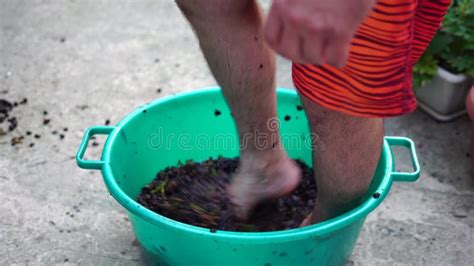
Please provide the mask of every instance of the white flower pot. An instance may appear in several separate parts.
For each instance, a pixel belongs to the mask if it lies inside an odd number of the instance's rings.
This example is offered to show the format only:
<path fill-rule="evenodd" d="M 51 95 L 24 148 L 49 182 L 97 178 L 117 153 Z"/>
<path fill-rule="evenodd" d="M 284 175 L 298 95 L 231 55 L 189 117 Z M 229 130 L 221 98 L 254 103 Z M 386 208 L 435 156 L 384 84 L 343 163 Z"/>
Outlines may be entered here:
<path fill-rule="evenodd" d="M 433 80 L 422 87 L 414 90 L 417 98 L 419 107 L 437 120 L 442 121 L 450 121 L 466 113 L 465 104 L 465 100 L 472 83 L 472 78 L 463 74 L 454 74 L 438 66 L 438 70 Z"/>

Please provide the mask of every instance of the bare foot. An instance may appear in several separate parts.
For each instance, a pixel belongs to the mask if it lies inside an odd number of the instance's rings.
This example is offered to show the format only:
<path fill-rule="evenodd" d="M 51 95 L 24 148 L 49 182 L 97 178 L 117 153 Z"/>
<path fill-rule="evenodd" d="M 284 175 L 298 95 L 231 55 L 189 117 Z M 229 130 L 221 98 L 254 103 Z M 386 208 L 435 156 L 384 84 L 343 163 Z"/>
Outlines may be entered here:
<path fill-rule="evenodd" d="M 231 198 L 231 202 L 235 205 L 235 213 L 241 220 L 246 220 L 253 209 L 257 204 L 263 201 L 276 198 L 281 197 L 290 193 L 296 188 L 300 180 L 301 176 L 300 170 L 297 164 L 286 156 L 282 158 L 274 161 L 256 162 L 259 160 L 252 160 L 242 161 L 241 165 L 233 179 L 228 191 Z"/>

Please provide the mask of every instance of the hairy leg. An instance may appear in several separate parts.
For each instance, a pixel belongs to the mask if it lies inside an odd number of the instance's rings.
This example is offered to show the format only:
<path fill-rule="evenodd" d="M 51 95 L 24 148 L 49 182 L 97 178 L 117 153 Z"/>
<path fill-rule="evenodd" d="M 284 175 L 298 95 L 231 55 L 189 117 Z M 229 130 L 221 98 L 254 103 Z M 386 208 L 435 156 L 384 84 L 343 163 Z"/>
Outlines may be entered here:
<path fill-rule="evenodd" d="M 313 160 L 316 181 L 318 186 L 318 195 L 313 213 L 301 224 L 303 226 L 329 219 L 353 208 L 367 191 L 370 184 L 381 153 L 384 132 L 383 127 L 383 118 L 365 118 L 355 117 L 321 107 L 305 97 L 301 95 L 305 110 L 310 123 L 311 131 L 318 135 L 313 152 Z"/>
<path fill-rule="evenodd" d="M 253 0 L 211 1 L 207 0 L 178 0 L 177 4 L 194 29 L 205 57 L 215 78 L 222 88 L 225 97 L 230 107 L 237 126 L 241 145 L 241 164 L 237 173 L 234 177 L 229 190 L 233 202 L 236 206 L 236 214 L 243 219 L 247 218 L 248 213 L 258 202 L 270 198 L 278 197 L 290 192 L 295 188 L 299 181 L 300 176 L 299 169 L 287 156 L 285 152 L 281 149 L 278 128 L 269 126 L 269 121 L 276 118 L 275 69 L 275 55 L 264 42 L 262 29 L 263 25 L 263 14 L 257 2 Z"/>

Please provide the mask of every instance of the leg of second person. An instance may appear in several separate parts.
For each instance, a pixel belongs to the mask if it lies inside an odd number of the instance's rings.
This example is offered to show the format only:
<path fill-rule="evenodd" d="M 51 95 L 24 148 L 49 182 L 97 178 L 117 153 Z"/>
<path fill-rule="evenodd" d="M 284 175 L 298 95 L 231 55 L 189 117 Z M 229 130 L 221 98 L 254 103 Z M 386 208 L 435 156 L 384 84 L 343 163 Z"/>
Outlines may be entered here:
<path fill-rule="evenodd" d="M 380 156 L 383 140 L 383 118 L 362 118 L 348 115 L 322 107 L 301 95 L 305 110 L 310 123 L 311 131 L 318 137 L 313 148 L 313 163 L 318 191 L 315 208 L 312 213 L 302 224 L 303 226 L 322 221 L 332 218 L 354 207 L 366 192 L 372 180 L 373 175 Z"/>
<path fill-rule="evenodd" d="M 251 209 L 261 200 L 280 196 L 293 190 L 299 182 L 299 169 L 287 156 L 281 148 L 279 137 L 278 128 L 269 126 L 269 121 L 276 118 L 275 71 L 275 57 L 273 53 L 265 43 L 262 35 L 263 15 L 257 2 L 253 0 L 223 1 L 193 0 L 180 0 L 177 4 L 194 29 L 205 57 L 215 78 L 222 88 L 225 97 L 230 107 L 237 125 L 241 146 L 241 163 L 237 174 L 233 179 L 230 191 L 237 215 L 245 219 Z"/>

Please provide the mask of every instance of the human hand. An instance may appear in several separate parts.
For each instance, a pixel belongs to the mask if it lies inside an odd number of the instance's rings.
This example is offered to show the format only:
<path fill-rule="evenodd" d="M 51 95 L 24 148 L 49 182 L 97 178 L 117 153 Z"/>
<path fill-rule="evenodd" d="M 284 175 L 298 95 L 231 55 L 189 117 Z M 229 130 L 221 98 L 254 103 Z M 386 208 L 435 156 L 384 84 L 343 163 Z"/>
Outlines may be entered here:
<path fill-rule="evenodd" d="M 287 58 L 297 63 L 320 64 L 328 64 L 338 67 L 344 66 L 347 60 L 351 39 L 362 21 L 376 0 L 274 0 L 269 13 L 264 29 L 265 38 L 270 46 L 278 53 Z"/>

